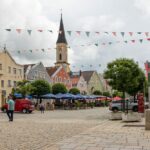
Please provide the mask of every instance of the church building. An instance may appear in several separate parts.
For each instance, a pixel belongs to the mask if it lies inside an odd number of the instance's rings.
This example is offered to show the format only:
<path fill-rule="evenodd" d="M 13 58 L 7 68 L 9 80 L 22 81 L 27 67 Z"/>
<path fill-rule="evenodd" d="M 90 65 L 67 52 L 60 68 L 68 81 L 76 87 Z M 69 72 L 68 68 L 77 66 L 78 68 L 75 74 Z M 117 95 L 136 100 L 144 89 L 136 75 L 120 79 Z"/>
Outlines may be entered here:
<path fill-rule="evenodd" d="M 58 37 L 56 44 L 56 61 L 55 65 L 56 67 L 61 66 L 65 69 L 66 72 L 70 72 L 70 66 L 69 68 L 70 64 L 68 62 L 68 56 L 67 41 L 65 36 L 65 32 L 63 23 L 62 14 L 61 15 L 60 25 Z"/>

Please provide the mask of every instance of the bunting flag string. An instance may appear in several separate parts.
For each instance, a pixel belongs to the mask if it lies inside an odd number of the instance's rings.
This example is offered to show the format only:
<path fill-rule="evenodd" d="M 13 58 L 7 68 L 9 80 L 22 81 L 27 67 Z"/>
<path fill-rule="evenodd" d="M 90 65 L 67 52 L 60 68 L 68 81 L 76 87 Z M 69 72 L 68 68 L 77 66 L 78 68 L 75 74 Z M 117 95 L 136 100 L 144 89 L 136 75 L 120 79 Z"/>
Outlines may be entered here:
<path fill-rule="evenodd" d="M 89 64 L 90 65 L 84 64 L 79 64 L 77 65 L 71 65 L 71 67 L 75 69 L 76 68 L 81 68 L 79 67 L 84 68 L 93 68 L 91 67 L 96 68 L 97 67 L 98 68 L 99 67 L 100 69 L 101 65 L 102 64 L 97 65 Z"/>
<path fill-rule="evenodd" d="M 90 33 L 89 31 L 84 32 L 86 33 L 87 37 L 89 37 Z"/>
<path fill-rule="evenodd" d="M 19 33 L 21 33 L 22 29 L 17 29 L 15 30 Z"/>
<path fill-rule="evenodd" d="M 117 36 L 116 33 L 117 32 L 113 32 L 111 33 L 115 36 Z"/>
<path fill-rule="evenodd" d="M 93 43 L 92 45 L 92 43 L 77 45 L 71 45 L 70 47 L 70 44 L 67 48 L 75 47 L 79 46 L 83 47 L 88 46 L 86 47 L 91 46 L 97 46 L 95 47 L 110 45 L 117 43 L 121 43 L 122 42 L 126 44 L 129 43 L 133 43 L 134 44 L 138 42 L 141 43 L 143 43 L 144 40 L 150 42 L 150 38 L 145 38 L 147 39 L 135 39 L 129 40 L 119 41 L 109 42 L 97 43 Z M 43 52 L 43 53 L 47 51 L 51 52 L 49 51 L 54 50 L 56 50 L 56 48 L 53 47 L 49 48 L 35 49 L 24 50 L 20 51 L 22 50 L 16 50 L 17 53 L 20 54 L 24 52 L 31 52 L 29 53 L 38 52 Z M 84 67 L 83 65 L 82 67 Z"/>
<path fill-rule="evenodd" d="M 51 33 L 53 33 L 53 31 L 51 30 L 47 30 Z"/>
<path fill-rule="evenodd" d="M 77 34 L 80 35 L 81 31 L 76 31 Z"/>
<path fill-rule="evenodd" d="M 98 35 L 103 35 L 99 33 L 102 33 L 107 35 L 111 35 L 111 33 L 114 37 L 118 37 L 120 35 L 117 33 L 120 33 L 121 37 L 125 38 L 123 37 L 130 35 L 128 36 L 133 37 L 134 34 L 134 36 L 136 35 L 140 36 L 142 35 L 146 35 L 144 36 L 149 37 L 149 32 L 114 32 L 100 31 L 102 32 L 98 31 L 94 31 L 95 34 Z M 70 36 L 71 36 L 74 31 L 77 35 L 81 35 L 81 33 L 86 33 L 84 34 L 88 37 L 90 37 L 90 36 L 93 31 L 75 31 L 69 30 L 65 32 Z M 27 29 L 27 30 L 25 29 L 30 36 L 32 32 L 33 31 L 37 31 L 41 33 L 45 31 L 47 30 L 39 29 L 34 30 L 36 29 Z M 16 32 L 20 34 L 24 29 L 18 28 L 16 29 L 15 30 L 18 31 Z M 8 28 L 7 28 L 4 30 L 10 32 L 14 30 L 14 29 Z M 47 31 L 51 33 L 54 33 L 55 31 L 48 29 Z M 58 31 L 59 34 L 62 34 L 62 31 Z"/>
<path fill-rule="evenodd" d="M 32 30 L 27 30 L 28 34 L 31 35 Z"/>
<path fill-rule="evenodd" d="M 36 31 L 43 32 L 43 30 L 41 29 L 39 29 Z"/>
<path fill-rule="evenodd" d="M 67 32 L 71 37 L 71 31 L 67 31 Z"/>
<path fill-rule="evenodd" d="M 133 32 L 129 32 L 129 35 L 132 36 L 133 34 Z"/>
<path fill-rule="evenodd" d="M 12 30 L 10 29 L 5 29 L 5 30 L 10 32 Z"/>
<path fill-rule="evenodd" d="M 121 32 L 122 37 L 124 37 L 125 33 L 123 32 Z"/>

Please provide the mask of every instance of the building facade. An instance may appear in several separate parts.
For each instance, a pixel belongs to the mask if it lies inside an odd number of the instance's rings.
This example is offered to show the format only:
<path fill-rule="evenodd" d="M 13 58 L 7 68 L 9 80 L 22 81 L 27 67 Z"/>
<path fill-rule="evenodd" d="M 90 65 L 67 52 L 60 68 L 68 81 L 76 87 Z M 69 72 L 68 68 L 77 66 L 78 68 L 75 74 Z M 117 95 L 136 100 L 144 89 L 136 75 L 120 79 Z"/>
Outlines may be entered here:
<path fill-rule="evenodd" d="M 14 60 L 6 49 L 3 50 L 5 51 L 0 52 L 0 108 L 5 102 L 7 101 L 5 101 L 8 95 L 12 92 L 12 88 L 15 88 L 16 87 L 16 83 L 19 81 L 23 80 L 24 76 L 24 71 L 23 66 L 16 63 L 15 60 Z"/>
<path fill-rule="evenodd" d="M 83 77 L 87 83 L 87 94 L 94 94 L 92 93 L 96 90 L 100 90 L 98 91 L 104 92 L 103 85 L 97 72 L 95 71 L 83 71 L 82 73 Z"/>
<path fill-rule="evenodd" d="M 88 93 L 87 88 L 87 83 L 83 77 L 80 73 L 79 71 L 79 75 L 71 75 L 72 85 L 73 88 L 78 88 L 79 89 L 81 94 L 87 94 Z"/>
<path fill-rule="evenodd" d="M 72 82 L 70 76 L 62 66 L 56 67 L 57 66 L 53 67 L 46 67 L 47 73 L 48 73 L 51 80 L 52 85 L 56 83 L 63 83 L 69 91 L 70 88 L 72 88 Z"/>
<path fill-rule="evenodd" d="M 24 77 L 26 80 L 33 81 L 41 79 L 46 81 L 50 83 L 50 81 L 51 83 L 50 78 L 43 64 L 41 63 L 43 62 L 40 62 L 36 64 L 32 64 L 24 65 Z"/>
<path fill-rule="evenodd" d="M 62 13 L 61 16 L 59 31 L 58 38 L 56 44 L 56 61 L 55 66 L 58 67 L 62 66 L 65 70 L 66 72 L 70 72 L 70 66 L 69 68 L 70 64 L 68 62 L 68 50 L 67 41 L 65 36 L 65 32 L 62 18 Z"/>

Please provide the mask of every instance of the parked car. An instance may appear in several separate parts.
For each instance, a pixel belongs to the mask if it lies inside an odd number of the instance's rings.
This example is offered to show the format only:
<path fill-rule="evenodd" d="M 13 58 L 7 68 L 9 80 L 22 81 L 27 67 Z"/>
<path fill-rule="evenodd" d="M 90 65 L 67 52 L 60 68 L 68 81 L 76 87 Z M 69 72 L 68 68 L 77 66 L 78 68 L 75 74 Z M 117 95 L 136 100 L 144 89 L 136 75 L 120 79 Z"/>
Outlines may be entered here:
<path fill-rule="evenodd" d="M 33 109 L 34 111 L 34 106 L 32 102 L 28 99 L 16 99 L 15 102 L 15 110 L 13 111 L 17 111 L 25 113 L 32 113 Z M 8 104 L 6 102 L 6 104 L 2 106 L 1 110 L 4 112 L 6 112 L 8 108 Z"/>
<path fill-rule="evenodd" d="M 127 109 L 130 110 L 131 110 L 135 112 L 138 112 L 138 101 L 137 100 L 133 101 L 135 100 L 125 100 L 125 109 L 129 108 Z M 117 111 L 121 111 L 122 109 L 122 100 L 116 100 L 118 101 L 113 100 L 109 105 L 109 110 L 112 111 L 116 112 Z M 145 109 L 148 109 L 149 107 L 149 105 L 146 101 L 145 103 Z"/>

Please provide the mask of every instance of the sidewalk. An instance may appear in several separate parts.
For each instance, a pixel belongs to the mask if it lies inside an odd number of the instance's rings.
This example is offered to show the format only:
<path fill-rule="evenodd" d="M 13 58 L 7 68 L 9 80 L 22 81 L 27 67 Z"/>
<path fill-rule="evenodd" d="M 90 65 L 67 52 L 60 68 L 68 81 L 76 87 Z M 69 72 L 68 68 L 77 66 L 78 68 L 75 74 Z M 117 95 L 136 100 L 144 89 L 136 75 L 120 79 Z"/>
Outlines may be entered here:
<path fill-rule="evenodd" d="M 120 121 L 112 121 L 108 120 L 97 126 L 81 134 L 65 140 L 58 143 L 53 147 L 49 148 L 52 150 L 101 150 L 150 150 L 150 131 L 145 131 L 144 122 L 144 118 L 142 122 L 124 123 Z"/>

